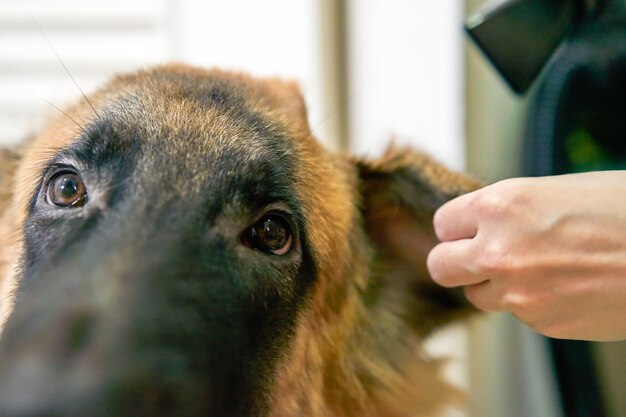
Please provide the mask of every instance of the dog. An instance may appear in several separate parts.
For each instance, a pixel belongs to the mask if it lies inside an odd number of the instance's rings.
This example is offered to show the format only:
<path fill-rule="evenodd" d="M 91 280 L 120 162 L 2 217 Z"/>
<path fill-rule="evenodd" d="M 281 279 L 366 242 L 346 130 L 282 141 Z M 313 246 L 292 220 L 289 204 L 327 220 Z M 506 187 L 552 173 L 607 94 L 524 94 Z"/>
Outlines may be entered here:
<path fill-rule="evenodd" d="M 325 417 L 434 416 L 459 394 L 441 378 L 441 361 L 427 358 L 421 342 L 436 329 L 475 312 L 461 292 L 433 285 L 425 266 L 426 255 L 437 242 L 432 226 L 433 212 L 447 200 L 481 186 L 476 180 L 450 171 L 417 151 L 392 147 L 380 159 L 361 159 L 327 151 L 311 136 L 303 99 L 296 84 L 276 79 L 256 79 L 244 74 L 171 64 L 116 77 L 103 88 L 70 107 L 36 137 L 0 154 L 0 325 L 0 415 L 6 417 L 220 416 Z"/>

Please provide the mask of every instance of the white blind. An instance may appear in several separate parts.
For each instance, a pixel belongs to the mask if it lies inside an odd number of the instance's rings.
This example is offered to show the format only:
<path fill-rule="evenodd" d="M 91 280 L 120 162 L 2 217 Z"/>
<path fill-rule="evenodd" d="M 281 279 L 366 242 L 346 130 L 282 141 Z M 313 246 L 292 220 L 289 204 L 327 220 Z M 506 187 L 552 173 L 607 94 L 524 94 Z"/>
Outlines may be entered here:
<path fill-rule="evenodd" d="M 172 59 L 176 44 L 176 39 L 172 16 L 176 14 L 176 3 L 172 0 L 109 0 L 105 2 L 94 0 L 0 0 L 0 145 L 17 142 L 38 129 L 55 110 L 47 101 L 60 108 L 81 94 L 56 56 L 56 52 L 83 91 L 90 92 L 116 72 L 132 69 Z"/>

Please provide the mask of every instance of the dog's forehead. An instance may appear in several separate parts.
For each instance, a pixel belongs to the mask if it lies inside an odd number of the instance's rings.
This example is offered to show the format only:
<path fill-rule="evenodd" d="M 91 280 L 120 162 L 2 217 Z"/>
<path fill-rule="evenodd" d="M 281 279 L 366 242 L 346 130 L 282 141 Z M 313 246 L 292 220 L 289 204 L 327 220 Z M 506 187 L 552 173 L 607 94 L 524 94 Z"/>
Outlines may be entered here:
<path fill-rule="evenodd" d="M 105 92 L 99 111 L 103 116 L 92 119 L 117 136 L 116 140 L 134 140 L 142 143 L 148 149 L 174 153 L 186 153 L 189 158 L 195 155 L 202 157 L 229 153 L 231 157 L 243 158 L 242 162 L 260 157 L 264 154 L 283 153 L 288 149 L 293 138 L 290 134 L 290 120 L 281 113 L 281 102 L 273 97 L 262 81 L 257 81 L 240 75 L 211 72 L 161 70 L 121 77 L 111 84 Z"/>

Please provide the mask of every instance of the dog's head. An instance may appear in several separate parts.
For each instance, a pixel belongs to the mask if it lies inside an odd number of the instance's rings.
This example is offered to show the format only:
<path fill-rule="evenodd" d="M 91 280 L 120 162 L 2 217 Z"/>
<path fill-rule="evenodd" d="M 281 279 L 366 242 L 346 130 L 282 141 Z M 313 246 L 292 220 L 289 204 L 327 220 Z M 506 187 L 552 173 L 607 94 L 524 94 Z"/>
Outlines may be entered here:
<path fill-rule="evenodd" d="M 434 286 L 427 277 L 424 258 L 435 242 L 430 223 L 434 210 L 446 200 L 476 186 L 474 182 L 444 169 L 424 156 L 408 151 L 392 151 L 376 162 L 351 159 L 328 152 L 311 137 L 302 100 L 295 85 L 273 80 L 256 80 L 240 74 L 168 66 L 116 78 L 103 89 L 74 106 L 18 153 L 4 150 L 0 178 L 2 242 L 0 248 L 0 315 L 8 318 L 0 342 L 0 416 L 103 416 L 400 415 L 411 407 L 424 409 L 439 388 L 435 367 L 416 356 L 414 343 L 438 326 L 470 311 L 460 295 Z"/>

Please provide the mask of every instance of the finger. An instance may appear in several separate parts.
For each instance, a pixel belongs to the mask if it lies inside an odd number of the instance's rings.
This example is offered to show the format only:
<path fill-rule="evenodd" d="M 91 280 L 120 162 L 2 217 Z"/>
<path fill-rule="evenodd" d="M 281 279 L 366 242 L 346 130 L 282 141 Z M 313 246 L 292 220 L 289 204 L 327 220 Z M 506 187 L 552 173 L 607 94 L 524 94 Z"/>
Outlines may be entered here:
<path fill-rule="evenodd" d="M 503 310 L 500 300 L 501 298 L 499 292 L 491 279 L 480 283 L 464 287 L 464 292 L 467 300 L 479 309 L 488 312 L 494 312 Z"/>
<path fill-rule="evenodd" d="M 452 287 L 476 284 L 485 280 L 485 278 L 474 273 L 467 266 L 472 264 L 474 241 L 471 239 L 463 239 L 450 242 L 441 243 L 434 247 L 429 254 L 427 260 L 427 267 L 433 280 L 440 285 L 446 287 Z"/>
<path fill-rule="evenodd" d="M 433 222 L 435 232 L 440 241 L 449 241 L 473 238 L 477 233 L 477 215 L 473 203 L 476 198 L 476 191 L 456 198 L 448 202 L 439 208 L 434 215 Z"/>

